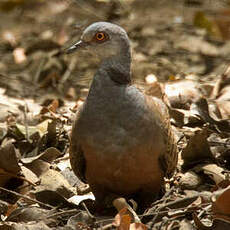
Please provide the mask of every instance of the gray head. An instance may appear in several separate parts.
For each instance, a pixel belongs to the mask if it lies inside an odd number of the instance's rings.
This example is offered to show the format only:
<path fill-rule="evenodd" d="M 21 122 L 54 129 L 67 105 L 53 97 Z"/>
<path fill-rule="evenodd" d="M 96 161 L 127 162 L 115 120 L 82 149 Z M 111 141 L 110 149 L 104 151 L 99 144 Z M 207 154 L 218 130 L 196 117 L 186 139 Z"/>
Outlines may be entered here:
<path fill-rule="evenodd" d="M 71 53 L 77 50 L 81 49 L 85 49 L 91 53 L 96 54 L 100 59 L 102 61 L 111 57 L 115 56 L 126 57 L 130 57 L 130 45 L 128 36 L 124 29 L 117 25 L 111 23 L 105 22 L 96 22 L 87 27 L 84 31 L 82 35 L 80 40 L 69 48 L 67 49 L 67 53 Z"/>

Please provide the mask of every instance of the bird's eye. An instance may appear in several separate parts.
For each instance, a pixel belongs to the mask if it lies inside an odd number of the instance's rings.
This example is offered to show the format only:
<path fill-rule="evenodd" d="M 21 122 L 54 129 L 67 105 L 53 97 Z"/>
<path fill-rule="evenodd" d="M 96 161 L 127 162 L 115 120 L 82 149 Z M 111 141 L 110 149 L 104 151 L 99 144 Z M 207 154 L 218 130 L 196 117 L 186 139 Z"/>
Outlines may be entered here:
<path fill-rule="evenodd" d="M 96 33 L 95 37 L 97 41 L 101 41 L 99 42 L 106 40 L 107 37 L 105 33 L 101 32 L 97 32 L 99 33 Z"/>

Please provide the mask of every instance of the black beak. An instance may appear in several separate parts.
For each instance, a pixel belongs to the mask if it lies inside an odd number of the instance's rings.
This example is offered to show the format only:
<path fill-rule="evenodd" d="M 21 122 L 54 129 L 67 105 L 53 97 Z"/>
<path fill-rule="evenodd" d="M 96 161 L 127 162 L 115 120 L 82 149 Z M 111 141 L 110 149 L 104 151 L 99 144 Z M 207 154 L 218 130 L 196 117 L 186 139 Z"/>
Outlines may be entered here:
<path fill-rule="evenodd" d="M 85 48 L 88 44 L 88 43 L 81 40 L 79 41 L 65 50 L 65 53 L 69 54 L 74 52 L 80 49 Z"/>

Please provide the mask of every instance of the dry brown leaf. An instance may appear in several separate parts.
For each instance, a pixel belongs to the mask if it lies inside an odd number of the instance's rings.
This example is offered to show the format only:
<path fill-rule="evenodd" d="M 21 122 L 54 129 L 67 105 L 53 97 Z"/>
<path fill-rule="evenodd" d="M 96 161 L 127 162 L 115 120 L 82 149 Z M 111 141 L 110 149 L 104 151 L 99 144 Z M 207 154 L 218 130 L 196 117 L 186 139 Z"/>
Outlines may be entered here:
<path fill-rule="evenodd" d="M 131 217 L 128 215 L 123 215 L 121 216 L 120 225 L 118 226 L 118 230 L 129 230 L 131 221 Z"/>
<path fill-rule="evenodd" d="M 177 81 L 176 81 L 165 84 L 164 89 L 165 87 L 164 91 L 167 96 L 171 106 L 174 108 L 184 109 L 188 109 L 191 103 L 198 100 L 202 95 L 200 91 L 199 90 L 199 85 L 196 81 L 188 80 L 179 80 Z"/>
<path fill-rule="evenodd" d="M 131 218 L 128 213 L 129 213 L 127 209 L 128 208 L 124 208 L 122 209 L 121 209 L 117 215 L 116 215 L 114 220 L 113 225 L 117 227 L 117 229 L 122 230 L 129 230 L 130 224 L 131 222 Z"/>
<path fill-rule="evenodd" d="M 218 184 L 224 180 L 225 178 L 224 173 L 223 175 L 224 169 L 220 167 L 215 164 L 207 164 L 205 165 L 200 167 L 203 172 L 208 175 L 213 179 L 216 184 Z"/>
<path fill-rule="evenodd" d="M 48 109 L 54 113 L 56 113 L 57 109 L 59 106 L 59 101 L 56 99 L 54 99 L 48 107 Z"/>
<path fill-rule="evenodd" d="M 194 172 L 190 170 L 185 173 L 181 174 L 181 178 L 180 179 L 179 184 L 182 189 L 196 189 L 202 182 L 201 177 Z"/>
<path fill-rule="evenodd" d="M 203 122 L 200 117 L 195 114 L 194 114 L 192 110 L 178 109 L 174 109 L 170 108 L 169 110 L 170 116 L 173 121 L 173 125 L 174 124 L 179 127 L 188 126 L 194 126 L 195 124 L 199 126 L 200 126 L 204 123 Z"/>
<path fill-rule="evenodd" d="M 199 163 L 203 163 L 204 161 L 208 161 L 213 160 L 213 156 L 210 150 L 210 149 L 209 145 L 207 141 L 208 133 L 206 128 L 202 129 L 204 130 L 195 131 L 194 135 L 190 138 L 187 145 L 182 151 L 182 158 L 184 161 L 184 163 L 182 167 L 187 169 Z"/>
<path fill-rule="evenodd" d="M 38 183 L 39 179 L 36 174 L 35 174 L 29 169 L 23 166 L 21 166 L 22 173 L 26 179 L 26 180 L 31 182 L 31 184 L 35 184 Z"/>
<path fill-rule="evenodd" d="M 12 176 L 12 174 L 7 172 L 4 170 L 0 168 L 0 186 L 3 187 L 5 186 L 10 179 L 14 177 L 14 173 Z"/>
<path fill-rule="evenodd" d="M 37 155 L 34 157 L 30 157 L 22 158 L 21 161 L 25 164 L 29 164 L 38 159 L 42 160 L 46 162 L 50 163 L 57 158 L 63 154 L 58 150 L 58 149 L 54 147 L 49 147 L 51 148 L 48 148 L 43 152 L 41 154 Z"/>
<path fill-rule="evenodd" d="M 117 197 L 119 198 L 114 199 L 112 203 L 113 203 L 113 205 L 117 210 L 119 212 L 122 210 L 126 209 L 127 210 L 127 214 L 129 214 L 132 219 L 135 223 L 141 223 L 141 222 L 138 216 L 131 206 L 127 203 L 126 199 L 122 197 Z"/>
<path fill-rule="evenodd" d="M 68 182 L 61 173 L 52 169 L 50 169 L 44 173 L 40 176 L 41 181 L 40 185 L 37 186 L 36 189 L 37 192 L 41 191 L 48 190 L 54 191 L 63 195 L 64 197 L 68 198 L 73 195 L 72 188 Z"/>
<path fill-rule="evenodd" d="M 164 94 L 164 90 L 162 84 L 157 81 L 154 82 L 148 85 L 150 86 L 147 90 L 146 88 L 145 94 L 148 95 L 153 96 L 159 98 L 163 100 L 165 100 L 165 102 L 168 106 L 169 102 L 168 101 L 167 95 Z"/>
<path fill-rule="evenodd" d="M 44 161 L 39 159 L 37 159 L 35 160 L 30 163 L 23 163 L 24 165 L 39 177 L 50 169 L 50 163 Z"/>
<path fill-rule="evenodd" d="M 10 172 L 16 175 L 21 170 L 19 165 L 18 163 L 21 157 L 19 152 L 15 147 L 12 142 L 7 142 L 5 146 L 0 147 L 0 168 L 8 172 Z"/>
<path fill-rule="evenodd" d="M 70 202 L 64 197 L 62 193 L 50 190 L 43 190 L 38 192 L 33 193 L 34 196 L 35 194 L 36 200 L 37 200 L 43 203 L 51 205 L 55 207 L 57 206 L 77 208 L 75 204 Z"/>

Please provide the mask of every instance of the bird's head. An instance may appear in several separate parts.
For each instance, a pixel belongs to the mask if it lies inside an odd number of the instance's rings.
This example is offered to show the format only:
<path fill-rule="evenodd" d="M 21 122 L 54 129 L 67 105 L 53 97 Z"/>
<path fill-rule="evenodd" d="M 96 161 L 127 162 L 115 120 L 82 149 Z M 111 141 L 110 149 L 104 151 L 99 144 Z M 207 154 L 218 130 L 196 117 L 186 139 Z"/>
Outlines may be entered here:
<path fill-rule="evenodd" d="M 84 31 L 82 35 L 80 40 L 67 49 L 67 53 L 71 53 L 75 51 L 83 49 L 88 51 L 93 54 L 97 55 L 101 61 L 109 58 L 113 56 L 125 56 L 130 55 L 130 45 L 128 36 L 124 29 L 117 25 L 111 23 L 105 22 L 96 22 L 87 27 Z"/>

